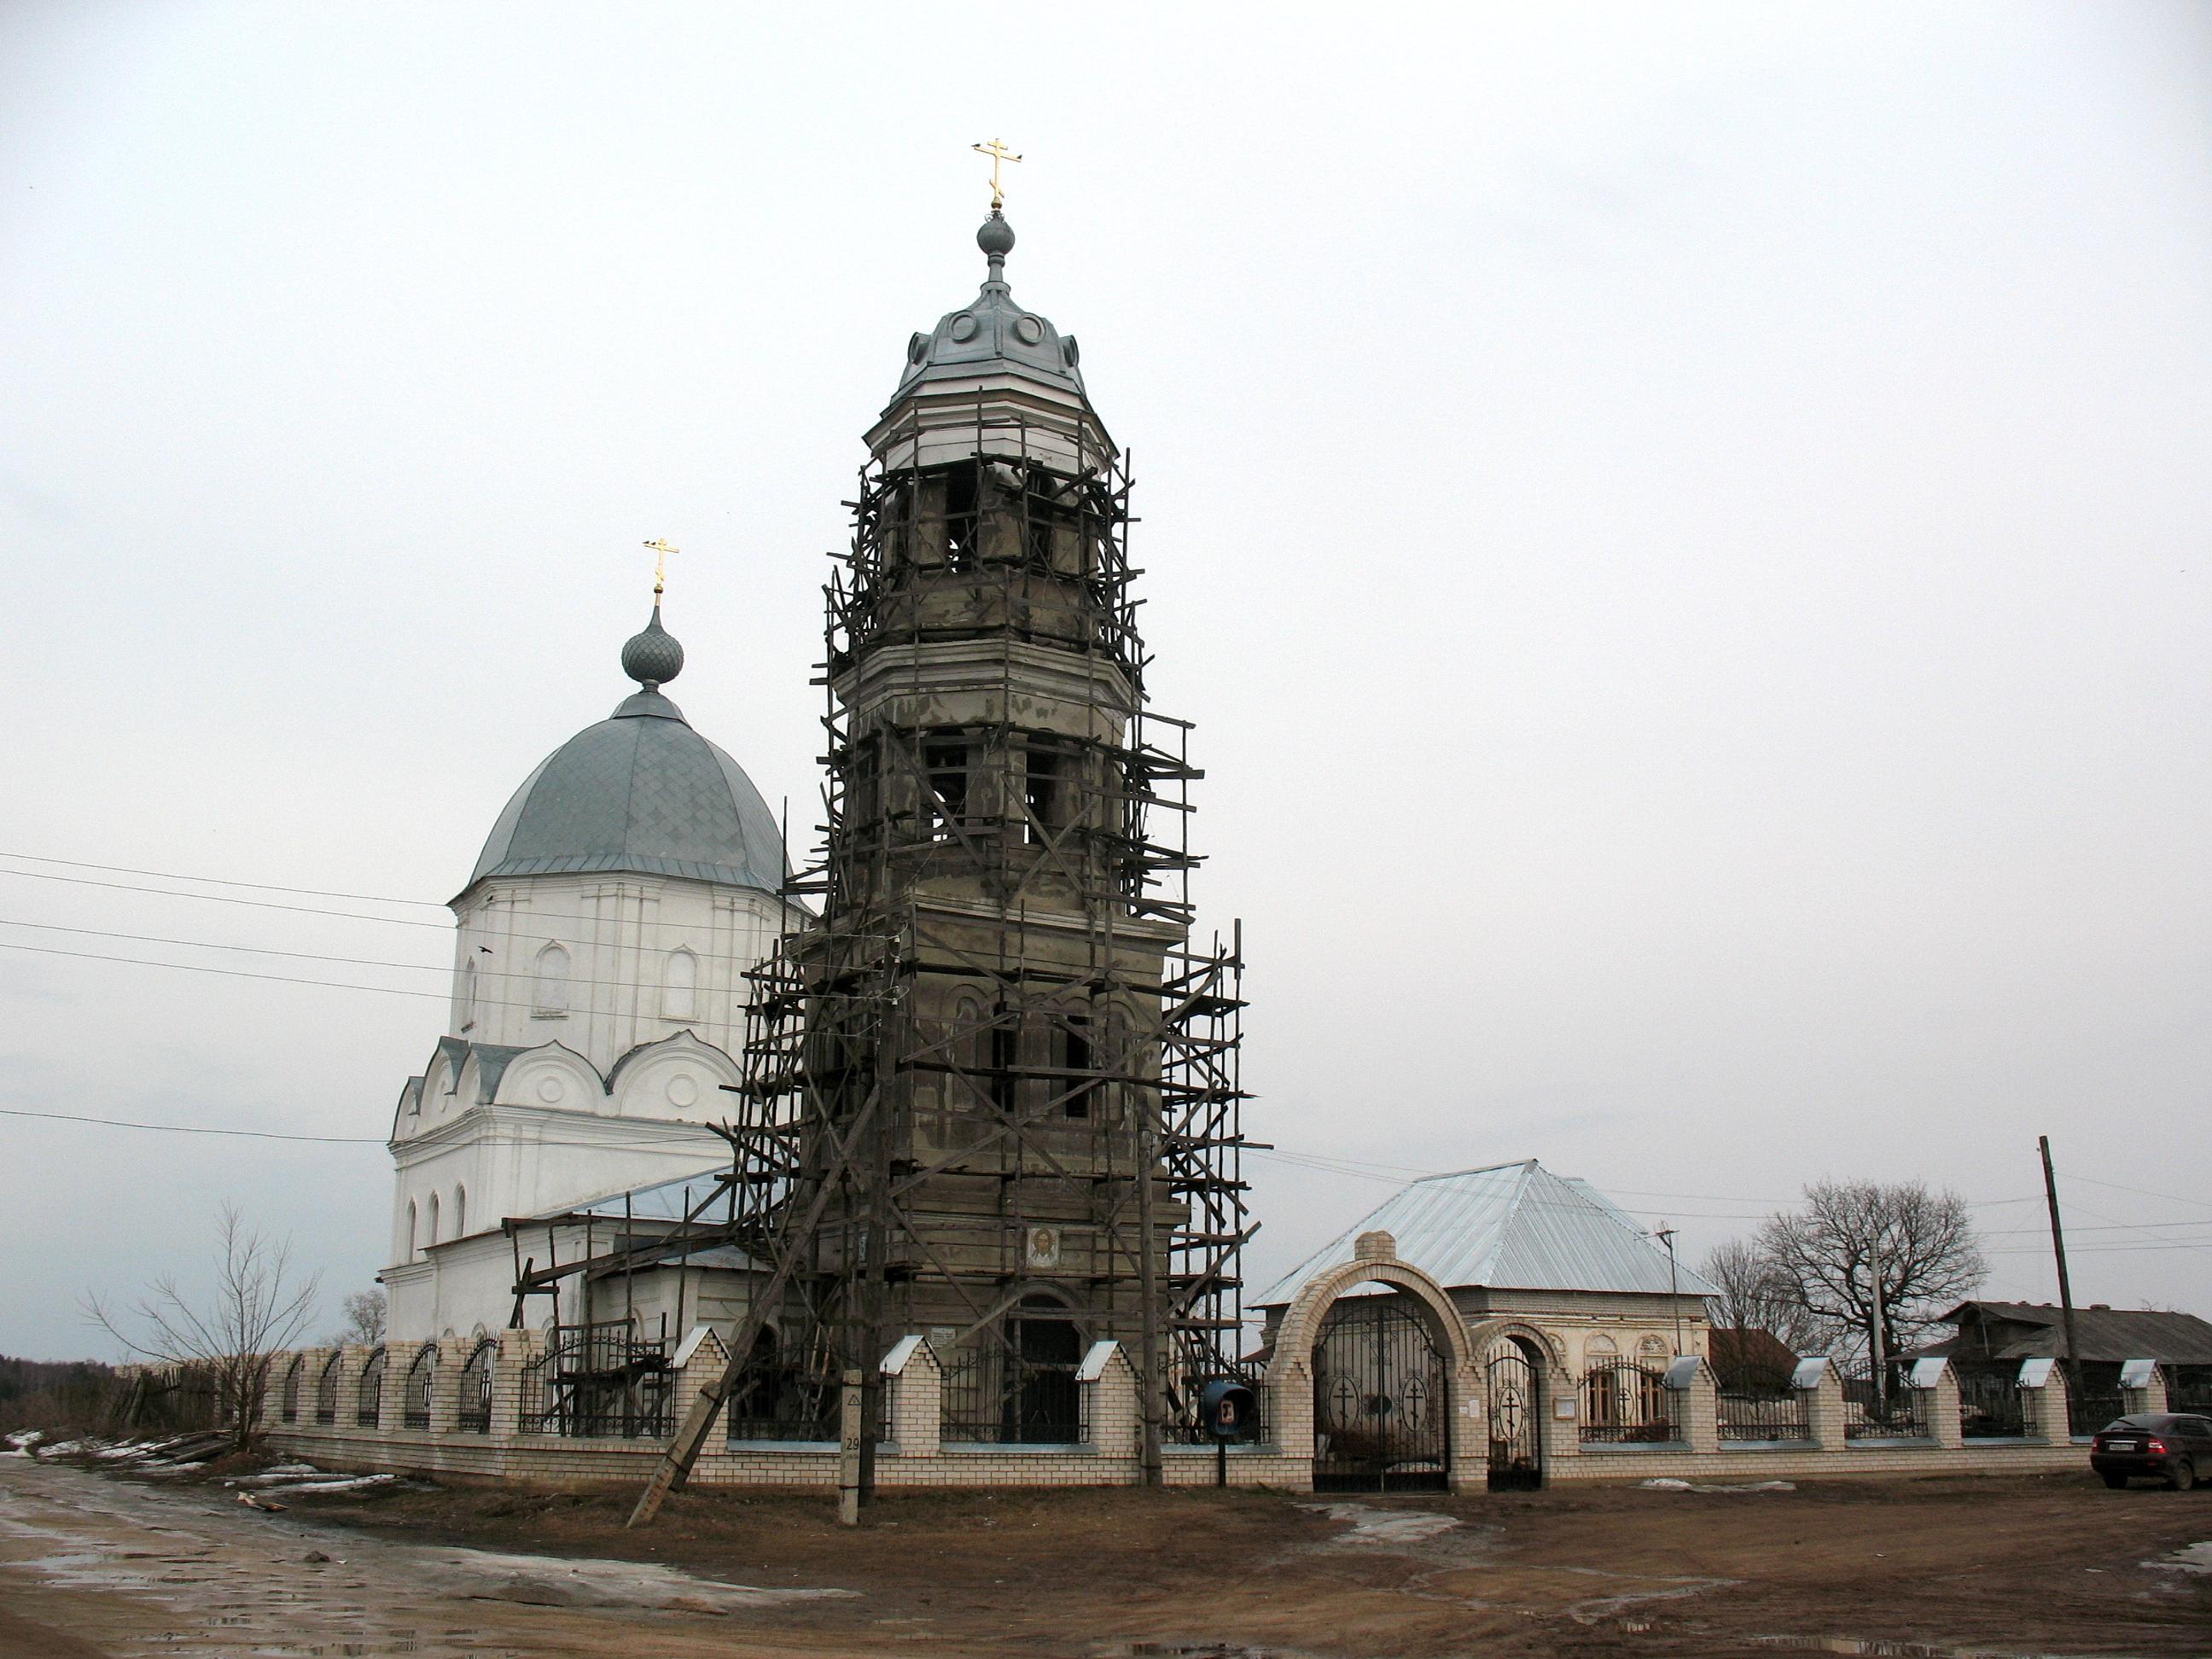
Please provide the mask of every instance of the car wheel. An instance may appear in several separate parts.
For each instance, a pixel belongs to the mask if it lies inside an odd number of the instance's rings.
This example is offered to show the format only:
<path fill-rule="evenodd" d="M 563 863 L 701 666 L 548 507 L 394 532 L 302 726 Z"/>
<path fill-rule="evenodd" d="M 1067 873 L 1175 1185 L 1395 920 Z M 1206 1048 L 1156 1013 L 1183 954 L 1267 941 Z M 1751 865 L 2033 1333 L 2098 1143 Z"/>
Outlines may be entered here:
<path fill-rule="evenodd" d="M 2177 1492 L 2188 1492 L 2195 1486 L 2197 1479 L 2194 1463 L 2185 1458 L 2174 1466 L 2170 1480 L 2171 1487 Z"/>
<path fill-rule="evenodd" d="M 2128 1483 L 2128 1478 L 2125 1474 L 2115 1473 L 2104 1473 L 2101 1477 L 2106 1486 L 2110 1489 L 2118 1490 L 2124 1488 Z"/>

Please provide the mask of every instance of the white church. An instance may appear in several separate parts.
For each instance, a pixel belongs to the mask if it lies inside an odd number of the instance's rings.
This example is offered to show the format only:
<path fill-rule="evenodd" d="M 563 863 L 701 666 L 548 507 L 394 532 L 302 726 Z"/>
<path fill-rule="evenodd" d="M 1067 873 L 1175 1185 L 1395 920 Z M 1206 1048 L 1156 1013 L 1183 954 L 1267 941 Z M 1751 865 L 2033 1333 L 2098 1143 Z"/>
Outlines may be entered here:
<path fill-rule="evenodd" d="M 627 1210 L 634 1233 L 680 1220 L 687 1192 L 703 1199 L 731 1162 L 728 1146 L 707 1126 L 728 1115 L 720 1086 L 738 1083 L 750 970 L 768 956 L 797 908 L 779 896 L 787 870 L 781 833 L 759 792 L 733 757 L 696 731 L 661 689 L 682 670 L 684 649 L 662 625 L 657 592 L 651 623 L 622 647 L 621 667 L 639 686 L 605 719 L 570 737 L 523 781 L 495 823 L 471 876 L 451 905 L 457 919 L 450 1030 L 401 1091 L 389 1138 L 397 1173 L 386 1285 L 394 1343 L 500 1330 L 515 1321 L 517 1264 L 526 1232 L 539 1267 L 550 1249 L 572 1260 L 611 1243 Z M 693 1297 L 731 1274 L 709 1258 L 672 1293 Z M 580 1274 L 562 1285 L 561 1318 L 578 1322 L 590 1279 Z M 633 1310 L 672 1289 L 629 1282 L 622 1288 Z M 544 1323 L 556 1310 L 540 1300 L 526 1322 Z M 509 1231 L 507 1219 L 543 1219 L 544 1229 Z"/>

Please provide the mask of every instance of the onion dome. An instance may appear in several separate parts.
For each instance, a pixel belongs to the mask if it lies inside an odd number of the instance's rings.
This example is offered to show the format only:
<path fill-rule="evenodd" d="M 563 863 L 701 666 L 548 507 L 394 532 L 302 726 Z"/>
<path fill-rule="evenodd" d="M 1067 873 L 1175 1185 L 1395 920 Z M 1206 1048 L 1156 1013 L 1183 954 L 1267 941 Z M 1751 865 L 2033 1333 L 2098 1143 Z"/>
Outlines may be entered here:
<path fill-rule="evenodd" d="M 980 375 L 1003 373 L 1084 396 L 1076 339 L 1060 334 L 1049 320 L 1015 303 L 1004 275 L 1005 260 L 1015 244 L 1015 234 L 1001 214 L 994 210 L 977 233 L 977 243 L 987 257 L 988 274 L 975 301 L 963 309 L 946 314 L 932 331 L 911 336 L 907 363 L 892 403 L 928 381 L 972 380 Z"/>
<path fill-rule="evenodd" d="M 537 768 L 511 798 L 494 826 L 467 885 L 495 878 L 602 872 L 675 877 L 779 891 L 787 870 L 777 820 L 736 760 L 691 728 L 680 709 L 659 690 L 683 668 L 684 648 L 662 626 L 657 604 L 647 628 L 624 643 L 622 667 L 641 687 L 605 720 L 578 732 Z"/>

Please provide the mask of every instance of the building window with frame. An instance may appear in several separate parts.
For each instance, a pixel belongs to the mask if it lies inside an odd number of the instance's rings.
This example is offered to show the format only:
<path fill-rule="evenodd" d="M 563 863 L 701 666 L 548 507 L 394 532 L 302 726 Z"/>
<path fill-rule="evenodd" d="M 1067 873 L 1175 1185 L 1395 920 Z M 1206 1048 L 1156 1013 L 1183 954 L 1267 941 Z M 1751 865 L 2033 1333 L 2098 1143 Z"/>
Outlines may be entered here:
<path fill-rule="evenodd" d="M 1069 1075 L 1060 1079 L 1065 1093 L 1064 1115 L 1070 1120 L 1090 1118 L 1097 1084 L 1088 1076 L 1097 1062 L 1088 1016 L 1076 1015 L 1066 1018 L 1062 1033 L 1062 1064 Z"/>
<path fill-rule="evenodd" d="M 923 761 L 928 787 L 934 798 L 927 805 L 933 839 L 952 840 L 956 827 L 968 821 L 972 745 L 965 735 L 956 731 L 927 735 L 923 747 Z"/>
<path fill-rule="evenodd" d="M 569 1006 L 569 952 L 557 942 L 549 942 L 538 952 L 533 963 L 532 1016 L 542 1018 L 565 1017 Z"/>
<path fill-rule="evenodd" d="M 664 966 L 663 1017 L 672 1019 L 692 1019 L 696 1014 L 698 960 L 688 948 L 678 948 L 669 955 Z"/>
<path fill-rule="evenodd" d="M 1065 823 L 1063 756 L 1032 738 L 1024 753 L 1024 799 L 1027 812 L 1024 825 L 1024 838 L 1030 845 L 1042 845 Z"/>

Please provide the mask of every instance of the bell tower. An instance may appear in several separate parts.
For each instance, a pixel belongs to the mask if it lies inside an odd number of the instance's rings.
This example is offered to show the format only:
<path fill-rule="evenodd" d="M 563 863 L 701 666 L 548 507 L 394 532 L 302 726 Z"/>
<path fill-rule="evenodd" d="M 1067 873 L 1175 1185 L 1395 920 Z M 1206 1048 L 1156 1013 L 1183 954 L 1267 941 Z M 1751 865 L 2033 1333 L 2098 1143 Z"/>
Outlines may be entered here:
<path fill-rule="evenodd" d="M 1149 1458 L 1193 1412 L 1199 1384 L 1234 1371 L 1241 1310 L 1241 944 L 1191 942 L 1188 725 L 1150 711 L 1127 543 L 1129 477 L 1086 392 L 1076 340 L 1016 301 L 1005 275 L 1015 234 L 996 204 L 977 235 L 987 273 L 975 299 L 911 339 L 896 392 L 868 434 L 850 544 L 827 584 L 825 825 L 818 861 L 794 884 L 820 913 L 757 977 L 738 1182 L 756 1254 L 788 1268 L 774 1342 L 756 1346 L 732 1389 L 733 1434 L 826 1410 L 835 1368 L 865 1371 L 900 1337 L 926 1337 L 944 1367 L 947 1438 L 1047 1442 L 1079 1438 L 1077 1370 L 1092 1344 L 1119 1340 L 1144 1377 Z"/>

